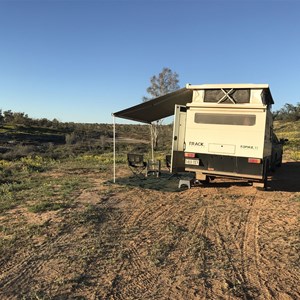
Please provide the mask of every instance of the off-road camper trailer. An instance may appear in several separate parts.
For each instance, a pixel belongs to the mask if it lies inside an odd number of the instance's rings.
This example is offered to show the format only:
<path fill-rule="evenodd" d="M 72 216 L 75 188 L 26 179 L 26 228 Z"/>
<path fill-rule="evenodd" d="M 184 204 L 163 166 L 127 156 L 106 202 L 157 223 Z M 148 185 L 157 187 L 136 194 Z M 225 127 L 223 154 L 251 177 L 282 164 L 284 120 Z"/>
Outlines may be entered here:
<path fill-rule="evenodd" d="M 171 173 L 186 171 L 195 173 L 196 180 L 207 182 L 216 177 L 244 178 L 257 186 L 265 187 L 267 178 L 268 172 L 281 164 L 282 156 L 283 140 L 279 141 L 273 131 L 273 124 L 271 107 L 274 102 L 268 84 L 218 84 L 188 85 L 186 87 L 115 113 L 112 118 L 118 117 L 150 124 L 154 121 L 171 116 L 175 111 L 173 133 L 171 165 Z"/>
<path fill-rule="evenodd" d="M 282 156 L 282 141 L 278 141 L 273 132 L 273 124 L 271 106 L 274 102 L 268 85 L 264 84 L 231 84 L 207 85 L 187 85 L 186 88 L 193 91 L 192 102 L 183 106 L 176 105 L 175 110 L 172 155 L 172 171 L 186 171 L 195 172 L 196 179 L 206 182 L 215 177 L 224 177 L 243 178 L 253 182 L 257 186 L 265 186 L 269 169 L 281 164 Z"/>

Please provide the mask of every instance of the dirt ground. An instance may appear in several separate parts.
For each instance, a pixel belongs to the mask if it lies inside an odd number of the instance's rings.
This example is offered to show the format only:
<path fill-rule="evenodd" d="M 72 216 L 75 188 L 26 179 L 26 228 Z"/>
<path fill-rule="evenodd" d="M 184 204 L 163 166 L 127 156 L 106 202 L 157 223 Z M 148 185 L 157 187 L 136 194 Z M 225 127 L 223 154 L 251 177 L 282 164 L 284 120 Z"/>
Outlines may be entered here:
<path fill-rule="evenodd" d="M 274 177 L 267 192 L 257 190 L 244 181 L 218 179 L 209 185 L 179 190 L 176 176 L 169 179 L 167 174 L 142 180 L 130 177 L 130 173 L 125 167 L 119 170 L 117 184 L 110 183 L 111 173 L 78 172 L 78 176 L 83 176 L 92 182 L 92 187 L 82 190 L 80 195 L 75 199 L 73 207 L 58 211 L 50 211 L 42 213 L 31 213 L 21 206 L 7 212 L 0 219 L 1 225 L 17 226 L 27 232 L 14 237 L 1 232 L 2 239 L 11 241 L 12 247 L 0 257 L 0 299 L 183 299 L 300 299 L 300 224 L 299 220 L 300 204 L 300 163 L 285 162 Z M 47 176 L 63 177 L 64 173 L 51 172 Z"/>

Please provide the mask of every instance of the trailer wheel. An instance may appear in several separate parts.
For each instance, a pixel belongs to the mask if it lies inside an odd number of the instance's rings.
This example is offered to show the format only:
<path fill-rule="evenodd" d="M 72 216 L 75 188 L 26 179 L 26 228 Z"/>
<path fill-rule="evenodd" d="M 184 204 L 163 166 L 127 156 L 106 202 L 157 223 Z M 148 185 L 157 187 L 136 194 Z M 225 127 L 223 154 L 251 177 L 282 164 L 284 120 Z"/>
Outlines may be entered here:
<path fill-rule="evenodd" d="M 279 160 L 277 164 L 276 165 L 277 167 L 281 167 L 282 163 L 282 155 L 281 155 Z"/>
<path fill-rule="evenodd" d="M 269 173 L 270 169 L 270 165 L 269 160 L 266 160 L 264 172 L 263 185 L 263 189 L 266 190 L 267 190 L 268 178 Z"/>
<path fill-rule="evenodd" d="M 263 178 L 261 181 L 256 182 L 254 181 L 252 185 L 254 187 L 258 190 L 267 190 L 268 178 L 269 170 L 270 172 L 269 160 L 266 160 L 264 165 Z"/>
<path fill-rule="evenodd" d="M 275 172 L 275 171 L 277 164 L 277 156 L 276 154 L 272 163 L 271 162 L 270 170 L 271 172 Z"/>

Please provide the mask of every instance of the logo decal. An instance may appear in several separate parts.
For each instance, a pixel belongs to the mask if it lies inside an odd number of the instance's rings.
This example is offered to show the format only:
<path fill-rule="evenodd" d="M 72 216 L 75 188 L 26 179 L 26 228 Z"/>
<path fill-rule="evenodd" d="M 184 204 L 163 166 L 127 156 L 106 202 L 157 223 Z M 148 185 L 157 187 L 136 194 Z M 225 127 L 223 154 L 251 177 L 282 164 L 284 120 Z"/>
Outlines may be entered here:
<path fill-rule="evenodd" d="M 204 147 L 204 143 L 202 142 L 194 142 L 190 141 L 189 144 L 189 146 L 195 146 Z"/>
<path fill-rule="evenodd" d="M 254 150 L 258 150 L 258 146 L 246 145 L 240 145 L 240 148 L 245 149 Z"/>

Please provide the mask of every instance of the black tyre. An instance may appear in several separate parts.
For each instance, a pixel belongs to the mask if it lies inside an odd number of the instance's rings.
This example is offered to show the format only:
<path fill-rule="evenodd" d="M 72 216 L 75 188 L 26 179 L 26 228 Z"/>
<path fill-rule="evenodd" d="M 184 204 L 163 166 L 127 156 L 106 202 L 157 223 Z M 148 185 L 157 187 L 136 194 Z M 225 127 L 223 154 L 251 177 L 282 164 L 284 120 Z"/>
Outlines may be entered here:
<path fill-rule="evenodd" d="M 263 189 L 266 190 L 267 190 L 268 184 L 268 177 L 270 170 L 270 165 L 269 160 L 266 160 L 264 172 L 263 185 Z"/>
<path fill-rule="evenodd" d="M 277 162 L 277 155 L 275 155 L 274 161 L 272 163 L 270 169 L 271 172 L 274 172 L 276 168 Z"/>
<path fill-rule="evenodd" d="M 282 156 L 280 156 L 280 158 L 277 163 L 276 165 L 277 167 L 281 167 L 282 163 Z"/>

